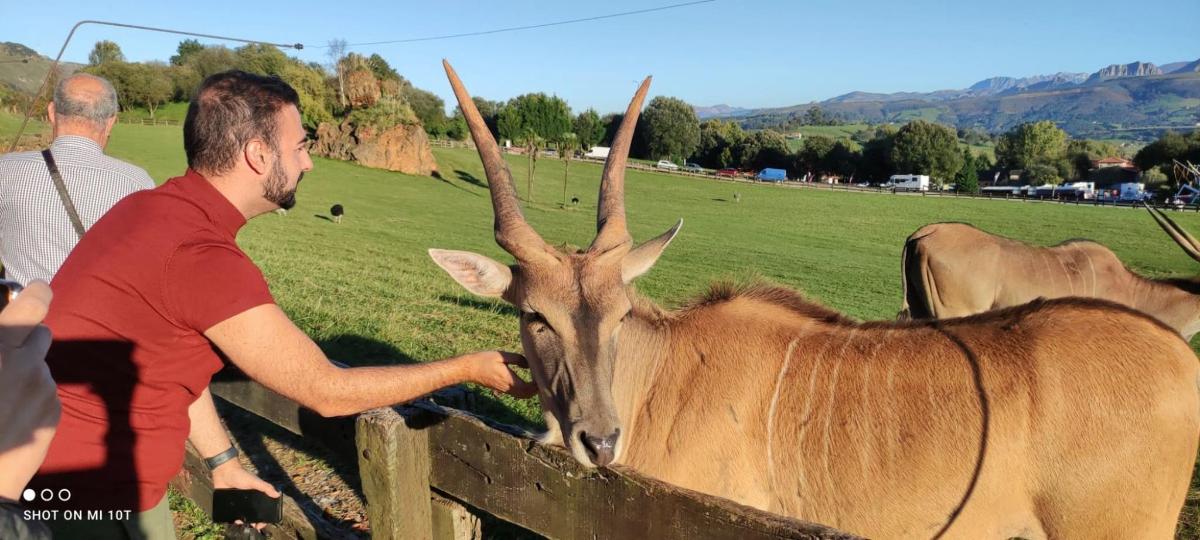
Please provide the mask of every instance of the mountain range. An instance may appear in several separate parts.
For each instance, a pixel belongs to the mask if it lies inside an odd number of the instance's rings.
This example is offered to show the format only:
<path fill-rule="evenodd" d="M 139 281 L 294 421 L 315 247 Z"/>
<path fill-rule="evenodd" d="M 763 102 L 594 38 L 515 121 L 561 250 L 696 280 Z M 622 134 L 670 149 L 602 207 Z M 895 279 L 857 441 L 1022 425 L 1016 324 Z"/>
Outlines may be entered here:
<path fill-rule="evenodd" d="M 1200 126 L 1200 63 L 1199 59 L 1157 66 L 1146 62 L 1110 65 L 1093 73 L 1059 73 L 1021 77 L 993 77 L 979 81 L 964 89 L 889 93 L 851 92 L 822 101 L 777 108 L 752 109 L 723 105 L 695 108 L 700 119 L 717 118 L 737 119 L 745 128 L 789 128 L 811 107 L 816 106 L 851 123 L 905 122 L 918 118 L 954 125 L 961 128 L 976 127 L 995 132 L 1003 131 L 1023 122 L 1051 119 L 1074 136 L 1131 139 L 1152 139 L 1165 129 L 1185 130 Z"/>

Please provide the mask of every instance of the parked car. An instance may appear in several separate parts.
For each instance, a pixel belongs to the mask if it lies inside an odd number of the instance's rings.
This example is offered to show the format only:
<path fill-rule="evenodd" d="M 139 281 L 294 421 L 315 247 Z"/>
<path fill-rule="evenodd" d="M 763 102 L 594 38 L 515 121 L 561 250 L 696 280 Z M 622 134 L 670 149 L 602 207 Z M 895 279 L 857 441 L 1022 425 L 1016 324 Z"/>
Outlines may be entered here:
<path fill-rule="evenodd" d="M 684 167 L 684 171 L 700 174 L 704 173 L 705 169 L 701 166 L 695 163 L 686 163 Z"/>
<path fill-rule="evenodd" d="M 670 170 L 678 170 L 679 166 L 670 161 L 666 160 L 660 160 L 656 163 L 655 167 L 659 169 Z"/>
<path fill-rule="evenodd" d="M 716 176 L 734 178 L 738 176 L 738 170 L 734 168 L 724 168 L 716 171 Z"/>

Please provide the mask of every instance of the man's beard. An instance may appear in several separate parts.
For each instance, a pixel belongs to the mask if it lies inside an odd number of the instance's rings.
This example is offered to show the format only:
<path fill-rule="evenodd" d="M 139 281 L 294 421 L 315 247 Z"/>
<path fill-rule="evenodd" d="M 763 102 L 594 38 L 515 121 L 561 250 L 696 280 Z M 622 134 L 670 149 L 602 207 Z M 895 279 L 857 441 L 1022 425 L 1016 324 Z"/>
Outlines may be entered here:
<path fill-rule="evenodd" d="M 287 179 L 282 167 L 277 162 L 272 168 L 268 180 L 264 189 L 264 198 L 285 210 L 289 210 L 295 206 L 296 202 L 296 192 L 300 181 L 303 177 L 304 173 L 302 171 L 297 179 L 297 187 L 290 190 L 286 189 L 287 183 Z"/>

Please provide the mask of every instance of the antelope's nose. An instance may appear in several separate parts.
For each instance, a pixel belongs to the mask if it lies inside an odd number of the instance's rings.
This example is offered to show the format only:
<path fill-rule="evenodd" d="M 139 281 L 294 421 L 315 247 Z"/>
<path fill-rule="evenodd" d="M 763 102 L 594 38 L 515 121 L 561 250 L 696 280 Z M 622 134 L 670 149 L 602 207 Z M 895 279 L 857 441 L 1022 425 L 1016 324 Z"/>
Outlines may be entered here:
<path fill-rule="evenodd" d="M 591 461 L 597 466 L 602 467 L 608 465 L 613 461 L 615 453 L 615 447 L 620 435 L 620 430 L 616 429 L 614 432 L 606 436 L 600 437 L 594 436 L 586 432 L 581 432 L 580 435 L 583 445 Z"/>

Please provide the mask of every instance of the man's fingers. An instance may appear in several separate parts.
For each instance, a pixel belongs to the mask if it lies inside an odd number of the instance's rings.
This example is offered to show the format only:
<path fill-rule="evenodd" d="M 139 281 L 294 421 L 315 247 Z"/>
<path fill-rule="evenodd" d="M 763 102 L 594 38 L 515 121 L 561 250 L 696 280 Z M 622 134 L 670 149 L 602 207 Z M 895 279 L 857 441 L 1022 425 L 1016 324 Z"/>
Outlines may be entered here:
<path fill-rule="evenodd" d="M 513 365 L 521 367 L 528 368 L 527 360 L 523 355 L 516 353 L 503 351 L 499 351 L 505 364 Z"/>
<path fill-rule="evenodd" d="M 537 393 L 537 387 L 535 383 L 523 380 L 518 374 L 509 370 L 510 375 L 512 379 L 510 386 L 506 393 L 521 399 L 526 399 L 531 397 Z"/>
<path fill-rule="evenodd" d="M 34 328 L 41 323 L 47 313 L 52 296 L 49 286 L 40 281 L 34 281 L 14 300 L 0 312 L 0 345 L 11 347 L 20 347 Z"/>

